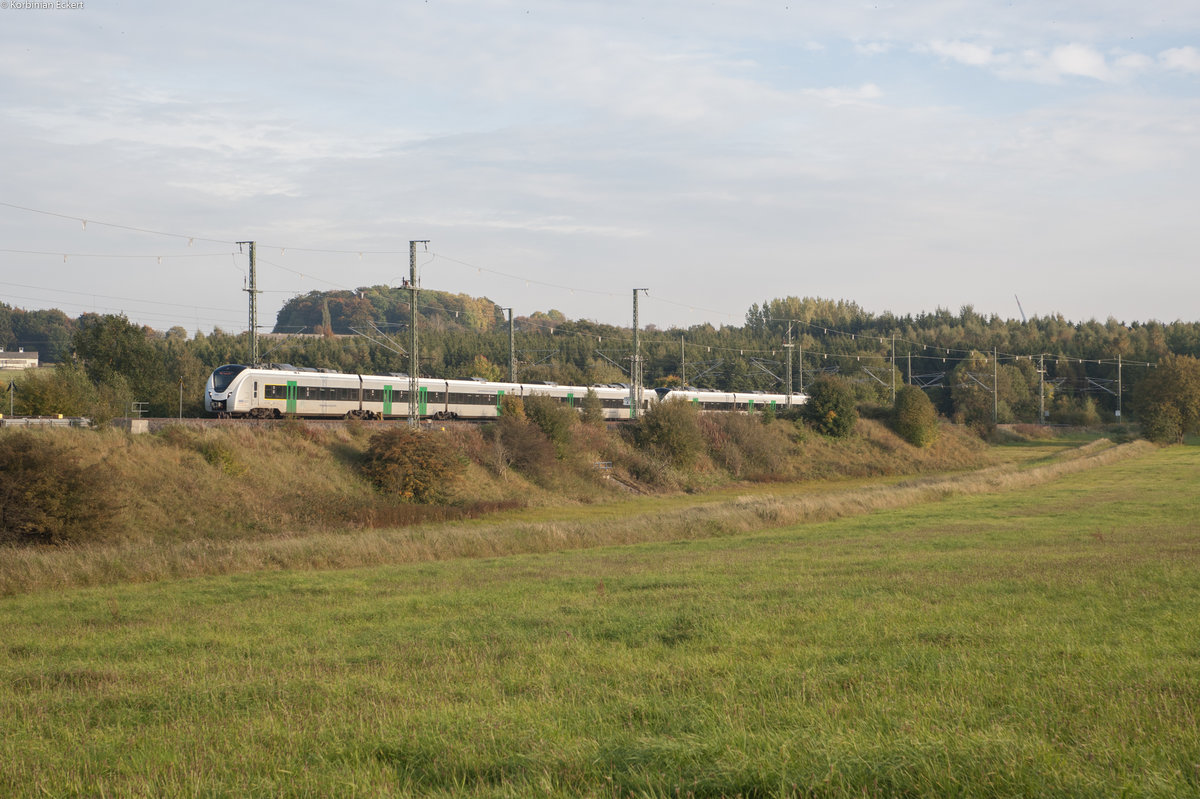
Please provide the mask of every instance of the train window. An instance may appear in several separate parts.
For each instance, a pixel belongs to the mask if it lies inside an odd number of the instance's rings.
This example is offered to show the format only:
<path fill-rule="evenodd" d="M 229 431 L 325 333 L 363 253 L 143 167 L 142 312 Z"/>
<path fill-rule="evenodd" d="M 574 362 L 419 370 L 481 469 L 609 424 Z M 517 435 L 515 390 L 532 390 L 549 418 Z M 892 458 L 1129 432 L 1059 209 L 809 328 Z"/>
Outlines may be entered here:
<path fill-rule="evenodd" d="M 219 368 L 213 372 L 212 377 L 214 391 L 221 392 L 225 391 L 237 374 L 246 369 L 246 366 L 240 365 L 227 365 Z"/>
<path fill-rule="evenodd" d="M 283 385 L 273 384 L 267 384 L 264 388 L 264 399 L 277 399 L 282 400 L 287 398 L 286 391 L 287 387 Z"/>

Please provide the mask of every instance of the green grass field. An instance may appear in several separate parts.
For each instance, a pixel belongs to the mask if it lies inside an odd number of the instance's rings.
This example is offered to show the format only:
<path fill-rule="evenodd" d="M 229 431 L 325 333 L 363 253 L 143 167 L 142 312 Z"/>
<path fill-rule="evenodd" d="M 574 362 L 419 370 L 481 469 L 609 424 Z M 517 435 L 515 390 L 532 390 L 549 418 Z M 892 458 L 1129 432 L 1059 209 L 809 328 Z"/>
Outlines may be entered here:
<path fill-rule="evenodd" d="M 932 500 L 845 518 L 705 539 L 335 571 L 269 572 L 33 593 L 0 599 L 0 789 L 5 796 L 405 796 L 1200 796 L 1200 448 L 1175 446 L 1033 484 Z"/>

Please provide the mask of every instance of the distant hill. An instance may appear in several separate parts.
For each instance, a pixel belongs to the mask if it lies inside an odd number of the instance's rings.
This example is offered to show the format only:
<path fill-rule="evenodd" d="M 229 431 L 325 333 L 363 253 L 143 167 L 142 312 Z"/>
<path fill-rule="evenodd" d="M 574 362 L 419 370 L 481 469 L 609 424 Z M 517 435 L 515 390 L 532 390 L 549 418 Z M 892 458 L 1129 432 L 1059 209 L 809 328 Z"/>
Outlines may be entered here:
<path fill-rule="evenodd" d="M 401 287 L 374 286 L 360 288 L 355 291 L 315 291 L 289 300 L 279 311 L 273 333 L 315 333 L 352 334 L 355 330 L 370 329 L 372 325 L 386 331 L 394 332 L 409 324 L 411 292 Z M 501 311 L 491 299 L 431 290 L 421 290 L 417 299 L 422 326 L 435 330 L 454 330 L 487 333 L 505 320 Z"/>

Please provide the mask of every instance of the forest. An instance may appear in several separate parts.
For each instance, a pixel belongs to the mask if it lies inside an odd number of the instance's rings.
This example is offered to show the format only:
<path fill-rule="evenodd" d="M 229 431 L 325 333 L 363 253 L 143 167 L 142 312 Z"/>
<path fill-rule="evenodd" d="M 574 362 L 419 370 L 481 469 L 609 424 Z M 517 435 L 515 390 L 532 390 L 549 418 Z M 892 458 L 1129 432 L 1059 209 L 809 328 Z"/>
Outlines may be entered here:
<path fill-rule="evenodd" d="M 872 313 L 847 300 L 785 297 L 750 306 L 744 324 L 660 329 L 650 324 L 638 332 L 646 386 L 686 385 L 723 390 L 784 390 L 790 350 L 792 389 L 800 390 L 825 375 L 844 377 L 861 404 L 891 405 L 896 387 L 912 384 L 923 388 L 943 416 L 969 424 L 1045 421 L 1081 425 L 1123 421 L 1137 415 L 1138 387 L 1166 356 L 1200 356 L 1200 322 L 1072 322 L 1058 315 L 1019 320 L 980 315 L 971 306 L 904 316 Z M 136 402 L 147 416 L 201 416 L 203 383 L 216 365 L 249 361 L 252 343 L 247 332 L 188 333 L 182 326 L 160 331 L 134 324 L 121 315 L 84 314 L 74 319 L 57 310 L 27 311 L 0 303 L 0 345 L 38 351 L 44 368 L 12 376 L 7 404 L 17 414 L 86 416 L 98 422 L 129 415 Z M 365 373 L 407 372 L 410 292 L 378 286 L 353 291 L 314 292 L 291 299 L 281 310 L 272 331 L 259 336 L 260 361 Z M 512 319 L 516 380 L 581 385 L 628 382 L 633 329 L 565 316 L 554 309 Z M 422 290 L 417 315 L 421 375 L 508 380 L 510 332 L 506 314 L 489 299 Z"/>

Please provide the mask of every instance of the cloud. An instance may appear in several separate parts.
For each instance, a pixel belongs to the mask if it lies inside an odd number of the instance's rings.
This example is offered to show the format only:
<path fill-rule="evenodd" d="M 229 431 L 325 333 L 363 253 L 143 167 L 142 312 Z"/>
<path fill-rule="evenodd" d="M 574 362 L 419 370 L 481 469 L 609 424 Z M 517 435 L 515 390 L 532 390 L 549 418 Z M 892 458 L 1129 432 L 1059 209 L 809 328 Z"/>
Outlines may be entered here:
<path fill-rule="evenodd" d="M 993 65 L 997 59 L 992 47 L 961 41 L 935 41 L 928 44 L 929 51 L 950 60 L 970 66 L 980 67 Z"/>
<path fill-rule="evenodd" d="M 1087 77 L 1102 81 L 1111 80 L 1113 76 L 1104 55 L 1088 45 L 1073 43 L 1054 48 L 1049 55 L 1049 61 L 1059 75 L 1065 75 Z"/>
<path fill-rule="evenodd" d="M 863 104 L 882 98 L 883 92 L 876 84 L 868 83 L 857 87 L 848 88 L 842 87 L 832 87 L 821 89 L 810 89 L 803 92 L 806 96 L 818 98 L 832 105 Z"/>
<path fill-rule="evenodd" d="M 1159 55 L 1159 63 L 1164 69 L 1194 74 L 1200 72 L 1200 52 L 1195 47 L 1185 46 L 1162 51 Z"/>
<path fill-rule="evenodd" d="M 868 56 L 879 56 L 887 53 L 893 48 L 890 43 L 879 41 L 871 41 L 869 42 L 859 42 L 855 44 L 855 51 L 860 54 Z"/>
<path fill-rule="evenodd" d="M 1181 47 L 1162 51 L 1156 58 L 1146 54 L 1121 48 L 1114 48 L 1104 51 L 1091 44 L 1072 42 L 1048 47 L 1002 50 L 993 45 L 963 40 L 935 40 L 913 47 L 915 52 L 933 54 L 946 61 L 986 70 L 1003 79 L 1056 85 L 1068 79 L 1083 78 L 1103 83 L 1126 83 L 1156 69 L 1190 73 L 1200 73 L 1200 51 L 1192 47 Z"/>

